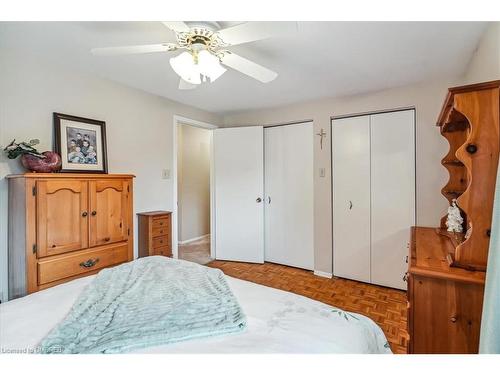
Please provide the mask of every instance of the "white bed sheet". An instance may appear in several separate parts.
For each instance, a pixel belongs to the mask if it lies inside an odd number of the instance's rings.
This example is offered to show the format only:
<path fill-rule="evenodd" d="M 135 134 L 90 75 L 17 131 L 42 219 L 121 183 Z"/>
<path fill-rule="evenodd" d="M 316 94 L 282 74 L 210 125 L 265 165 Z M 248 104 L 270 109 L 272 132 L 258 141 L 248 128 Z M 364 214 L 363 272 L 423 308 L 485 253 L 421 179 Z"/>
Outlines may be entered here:
<path fill-rule="evenodd" d="M 140 350 L 135 353 L 391 353 L 382 329 L 369 319 L 359 314 L 346 314 L 328 305 L 291 293 L 267 287 L 226 276 L 229 284 L 247 317 L 248 326 L 245 332 L 231 335 L 198 339 Z M 25 353 L 36 352 L 40 340 L 63 319 L 84 287 L 90 283 L 95 276 L 89 276 L 20 298 L 0 305 L 0 353 Z"/>

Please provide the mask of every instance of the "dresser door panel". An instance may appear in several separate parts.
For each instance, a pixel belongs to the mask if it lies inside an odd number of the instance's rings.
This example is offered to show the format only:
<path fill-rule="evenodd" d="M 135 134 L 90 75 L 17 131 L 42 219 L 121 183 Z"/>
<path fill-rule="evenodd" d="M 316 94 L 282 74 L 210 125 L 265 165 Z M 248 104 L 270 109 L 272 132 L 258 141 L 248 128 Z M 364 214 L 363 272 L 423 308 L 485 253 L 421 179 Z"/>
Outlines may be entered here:
<path fill-rule="evenodd" d="M 127 211 L 128 207 L 128 182 L 121 180 L 108 181 L 104 180 L 89 181 L 90 197 L 90 246 L 95 246 L 122 241 L 126 241 L 128 237 L 127 233 L 128 227 L 127 219 L 128 215 Z"/>
<path fill-rule="evenodd" d="M 37 215 L 37 252 L 39 257 L 43 257 L 81 249 L 88 247 L 88 181 L 50 180 L 48 181 L 37 181 L 36 185 L 37 191 L 36 207 Z"/>

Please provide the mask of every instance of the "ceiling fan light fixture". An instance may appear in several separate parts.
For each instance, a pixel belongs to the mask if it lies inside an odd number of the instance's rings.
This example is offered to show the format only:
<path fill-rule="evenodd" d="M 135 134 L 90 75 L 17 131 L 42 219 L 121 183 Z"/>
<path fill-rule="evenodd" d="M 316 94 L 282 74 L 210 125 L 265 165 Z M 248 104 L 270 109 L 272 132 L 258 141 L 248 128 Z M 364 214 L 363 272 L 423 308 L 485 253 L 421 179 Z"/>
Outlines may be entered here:
<path fill-rule="evenodd" d="M 204 76 L 208 77 L 210 80 L 210 82 L 214 82 L 218 78 L 227 71 L 224 67 L 222 67 L 220 63 L 219 58 L 209 51 L 204 49 L 198 53 L 198 65 L 200 73 Z"/>
<path fill-rule="evenodd" d="M 195 62 L 193 56 L 190 52 L 183 52 L 177 56 L 170 59 L 170 64 L 173 70 L 185 81 L 192 84 L 201 84 L 200 72 L 199 67 Z"/>

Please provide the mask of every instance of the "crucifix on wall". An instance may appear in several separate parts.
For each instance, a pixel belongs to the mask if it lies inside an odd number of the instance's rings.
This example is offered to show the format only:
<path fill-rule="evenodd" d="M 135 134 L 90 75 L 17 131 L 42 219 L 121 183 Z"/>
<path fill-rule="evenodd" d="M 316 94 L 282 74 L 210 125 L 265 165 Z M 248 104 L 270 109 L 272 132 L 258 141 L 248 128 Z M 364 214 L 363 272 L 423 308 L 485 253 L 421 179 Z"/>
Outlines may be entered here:
<path fill-rule="evenodd" d="M 320 137 L 320 147 L 322 150 L 323 146 L 323 140 L 326 136 L 327 135 L 324 129 L 322 127 L 319 133 L 315 133 Z"/>

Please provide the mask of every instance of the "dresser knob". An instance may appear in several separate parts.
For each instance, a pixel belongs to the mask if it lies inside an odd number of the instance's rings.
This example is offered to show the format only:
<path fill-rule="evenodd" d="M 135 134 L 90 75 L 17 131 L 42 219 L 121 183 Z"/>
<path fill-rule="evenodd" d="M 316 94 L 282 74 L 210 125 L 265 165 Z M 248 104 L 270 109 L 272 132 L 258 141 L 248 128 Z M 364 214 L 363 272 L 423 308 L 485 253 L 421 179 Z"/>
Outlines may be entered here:
<path fill-rule="evenodd" d="M 109 240 L 110 242 L 110 237 L 106 237 L 105 239 L 104 237 L 104 241 L 108 242 Z"/>
<path fill-rule="evenodd" d="M 451 322 L 453 323 L 457 322 L 457 317 L 456 316 L 452 316 L 450 319 Z"/>
<path fill-rule="evenodd" d="M 55 248 L 56 246 L 56 244 L 54 244 L 50 247 Z"/>
<path fill-rule="evenodd" d="M 89 212 L 85 211 L 83 212 L 82 213 L 82 217 L 85 217 L 89 214 L 87 213 Z"/>
<path fill-rule="evenodd" d="M 92 217 L 93 216 L 96 216 L 97 212 L 95 210 L 91 212 Z"/>
<path fill-rule="evenodd" d="M 96 265 L 99 260 L 99 258 L 94 258 L 96 259 L 88 259 L 87 261 L 83 262 L 82 261 L 79 265 L 84 268 L 90 268 Z"/>
<path fill-rule="evenodd" d="M 466 150 L 468 153 L 473 154 L 477 151 L 477 146 L 473 144 L 470 144 L 466 146 Z"/>

